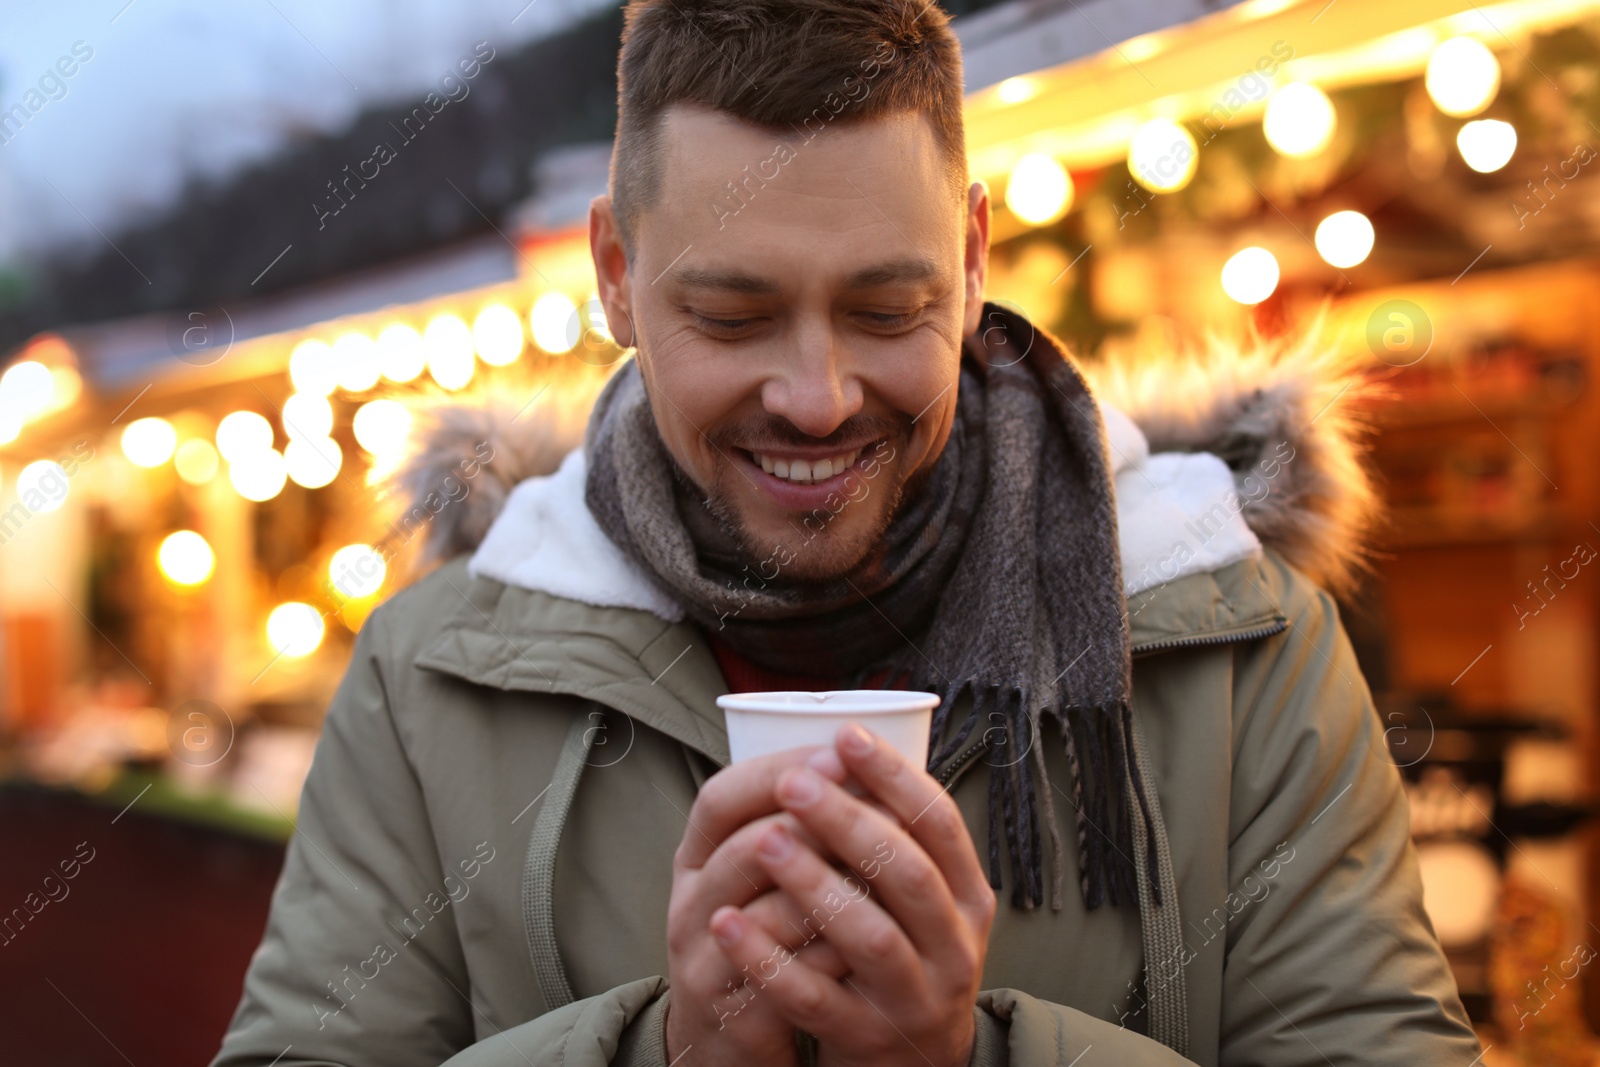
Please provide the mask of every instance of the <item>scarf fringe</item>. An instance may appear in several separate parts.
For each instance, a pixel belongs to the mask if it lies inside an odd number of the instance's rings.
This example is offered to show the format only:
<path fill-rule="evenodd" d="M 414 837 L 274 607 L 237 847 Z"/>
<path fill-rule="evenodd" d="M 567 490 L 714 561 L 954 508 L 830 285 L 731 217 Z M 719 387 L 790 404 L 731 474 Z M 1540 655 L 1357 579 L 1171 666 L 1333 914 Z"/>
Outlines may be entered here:
<path fill-rule="evenodd" d="M 1029 713 L 1027 695 L 1021 687 L 1000 688 L 968 678 L 946 682 L 929 731 L 936 740 L 948 731 L 953 706 L 969 688 L 973 704 L 949 741 L 932 753 L 927 769 L 936 775 L 964 748 L 981 723 L 986 726 L 980 736 L 989 753 L 987 866 L 990 886 L 1001 889 L 1009 866 L 1012 906 L 1026 911 L 1045 903 L 1043 836 L 1050 835 L 1053 854 L 1050 907 L 1061 908 L 1062 846 L 1042 753 L 1034 751 L 1044 741 L 1039 723 L 1047 714 L 1061 729 L 1071 780 L 1068 798 L 1075 811 L 1080 894 L 1087 909 L 1138 903 L 1134 823 L 1138 818 L 1146 828 L 1147 874 L 1155 903 L 1162 903 L 1147 787 L 1133 757 L 1131 711 L 1126 703 L 1088 706 L 1073 704 L 1043 709 L 1037 718 Z"/>

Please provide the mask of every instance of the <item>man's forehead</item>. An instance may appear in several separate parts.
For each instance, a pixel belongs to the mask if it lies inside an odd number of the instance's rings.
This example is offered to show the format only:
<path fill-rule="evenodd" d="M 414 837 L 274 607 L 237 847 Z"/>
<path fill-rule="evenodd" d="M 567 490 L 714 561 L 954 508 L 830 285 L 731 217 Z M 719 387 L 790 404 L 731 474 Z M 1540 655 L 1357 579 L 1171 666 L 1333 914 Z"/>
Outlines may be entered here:
<path fill-rule="evenodd" d="M 677 105 L 665 113 L 659 145 L 663 163 L 660 194 L 641 219 L 639 242 L 674 245 L 659 261 L 663 263 L 691 245 L 694 249 L 671 272 L 679 285 L 747 294 L 775 293 L 782 264 L 797 257 L 841 287 L 862 289 L 899 283 L 914 284 L 947 277 L 960 266 L 948 262 L 966 216 L 951 194 L 943 155 L 930 121 L 918 112 L 897 112 L 827 128 L 807 139 L 804 130 L 775 130 L 699 105 Z"/>
<path fill-rule="evenodd" d="M 778 281 L 766 275 L 738 267 L 685 265 L 674 272 L 674 280 L 681 288 L 717 292 L 728 292 L 749 295 L 774 295 L 782 291 Z M 847 290 L 864 290 L 886 285 L 936 282 L 944 272 L 930 257 L 914 254 L 879 261 L 851 270 L 840 281 L 840 287 Z"/>

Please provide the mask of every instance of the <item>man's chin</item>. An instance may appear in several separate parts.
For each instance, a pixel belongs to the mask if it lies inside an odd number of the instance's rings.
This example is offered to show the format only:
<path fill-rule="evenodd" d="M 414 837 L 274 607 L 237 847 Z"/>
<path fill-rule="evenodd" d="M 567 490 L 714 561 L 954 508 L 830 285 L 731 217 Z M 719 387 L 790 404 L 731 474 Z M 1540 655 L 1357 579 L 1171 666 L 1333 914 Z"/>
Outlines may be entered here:
<path fill-rule="evenodd" d="M 823 534 L 814 542 L 803 544 L 795 548 L 791 562 L 781 569 L 774 580 L 793 585 L 819 585 L 835 582 L 856 572 L 871 553 L 871 543 L 848 544 L 842 542 L 827 544 L 819 543 L 829 539 Z M 778 559 L 786 558 L 787 552 Z"/>
<path fill-rule="evenodd" d="M 820 525 L 815 517 L 800 516 L 778 528 L 765 528 L 759 523 L 743 524 L 742 548 L 752 572 L 767 582 L 788 586 L 822 585 L 851 576 L 871 556 L 887 525 L 886 516 L 857 515 L 849 526 L 838 526 L 839 518 L 829 525 Z"/>

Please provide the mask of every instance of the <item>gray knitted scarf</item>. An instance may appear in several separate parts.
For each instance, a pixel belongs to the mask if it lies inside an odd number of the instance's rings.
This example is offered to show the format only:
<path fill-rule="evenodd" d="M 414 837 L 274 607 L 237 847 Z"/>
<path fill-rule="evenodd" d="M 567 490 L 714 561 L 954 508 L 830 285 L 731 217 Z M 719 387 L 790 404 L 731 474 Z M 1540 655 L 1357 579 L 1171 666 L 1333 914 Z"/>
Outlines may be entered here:
<path fill-rule="evenodd" d="M 955 419 L 947 445 L 925 478 L 904 494 L 878 547 L 849 575 L 823 583 L 786 582 L 778 561 L 752 561 L 661 443 L 636 361 L 617 372 L 600 397 L 587 429 L 587 504 L 609 537 L 681 603 L 689 617 L 764 669 L 861 683 L 882 671 L 890 682 L 943 695 L 932 725 L 929 772 L 948 770 L 976 729 L 989 772 L 989 879 L 997 890 L 1002 886 L 1001 840 L 1011 861 L 1013 906 L 1029 909 L 1044 901 L 1041 814 L 1052 848 L 1052 908 L 1059 908 L 1064 858 L 1042 752 L 1044 719 L 1054 720 L 1065 743 L 1077 820 L 1079 885 L 1087 908 L 1136 900 L 1133 818 L 1149 821 L 1146 793 L 1129 745 L 1130 647 L 1104 426 L 1080 374 L 1059 343 L 1024 319 L 992 303 L 984 308 L 984 329 L 964 345 Z M 865 452 L 857 471 L 869 493 L 878 468 Z M 831 513 L 822 508 L 803 521 L 807 531 L 823 531 Z M 968 691 L 973 699 L 958 724 L 950 715 Z"/>

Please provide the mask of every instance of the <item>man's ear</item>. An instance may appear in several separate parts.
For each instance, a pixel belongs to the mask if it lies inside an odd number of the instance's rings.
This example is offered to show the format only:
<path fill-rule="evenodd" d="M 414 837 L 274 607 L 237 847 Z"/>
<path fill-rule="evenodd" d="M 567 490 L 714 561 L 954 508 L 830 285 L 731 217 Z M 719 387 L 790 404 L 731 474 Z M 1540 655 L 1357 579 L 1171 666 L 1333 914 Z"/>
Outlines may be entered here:
<path fill-rule="evenodd" d="M 589 237 L 599 296 L 604 306 L 608 328 L 620 347 L 629 348 L 636 343 L 631 295 L 631 282 L 622 234 L 609 195 L 603 194 L 591 200 L 589 219 Z"/>
<path fill-rule="evenodd" d="M 963 334 L 968 336 L 976 332 L 981 322 L 990 240 L 990 205 L 987 187 L 982 181 L 973 181 L 968 189 L 965 234 L 964 272 L 966 285 Z"/>

